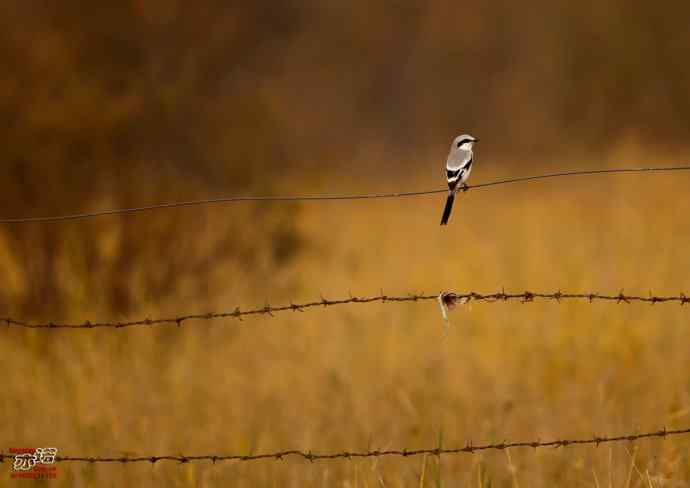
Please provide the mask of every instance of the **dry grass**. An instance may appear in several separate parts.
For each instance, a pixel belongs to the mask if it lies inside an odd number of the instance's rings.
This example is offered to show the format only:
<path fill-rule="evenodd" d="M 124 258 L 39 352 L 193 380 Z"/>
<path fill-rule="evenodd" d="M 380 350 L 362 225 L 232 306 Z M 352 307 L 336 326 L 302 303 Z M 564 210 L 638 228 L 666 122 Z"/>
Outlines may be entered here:
<path fill-rule="evenodd" d="M 475 304 L 452 312 L 450 335 L 444 337 L 437 303 L 353 306 L 237 321 L 191 323 L 181 328 L 75 331 L 1 330 L 0 367 L 5 373 L 0 409 L 3 424 L 3 447 L 56 445 L 64 455 L 246 453 L 294 448 L 315 451 L 431 447 L 495 441 L 613 434 L 690 425 L 690 363 L 687 307 L 600 304 Z M 258 285 L 242 270 L 228 265 L 215 276 L 208 305 L 184 300 L 146 303 L 135 316 L 261 304 L 270 298 L 271 304 L 356 293 L 462 290 L 588 290 L 670 294 L 690 290 L 688 175 L 577 178 L 463 194 L 447 229 L 438 229 L 442 198 L 302 206 L 296 222 L 304 237 L 299 257 Z M 316 486 L 686 486 L 690 481 L 689 438 L 590 448 L 542 449 L 455 456 L 309 463 L 297 460 L 232 464 L 60 465 L 57 486 Z M 392 189 L 438 187 L 435 170 L 413 180 L 391 182 Z M 210 223 L 241 214 L 245 225 L 254 225 L 250 215 L 230 207 L 204 211 Z M 69 310 L 74 319 L 98 318 L 99 308 L 84 304 Z M 477 182 L 497 175 L 480 164 L 472 178 Z M 340 189 L 362 189 L 362 181 L 341 179 Z M 168 265 L 152 261 L 149 273 Z M 635 152 L 627 151 L 623 160 L 635 161 Z"/>

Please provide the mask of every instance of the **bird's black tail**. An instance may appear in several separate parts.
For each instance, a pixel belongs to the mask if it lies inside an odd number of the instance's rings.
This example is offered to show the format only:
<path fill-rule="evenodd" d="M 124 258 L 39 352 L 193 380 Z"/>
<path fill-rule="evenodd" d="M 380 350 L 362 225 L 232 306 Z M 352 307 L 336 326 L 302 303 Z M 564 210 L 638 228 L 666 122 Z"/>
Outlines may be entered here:
<path fill-rule="evenodd" d="M 440 225 L 446 225 L 450 216 L 453 205 L 454 199 L 454 194 L 450 193 L 447 199 L 443 213 Z"/>

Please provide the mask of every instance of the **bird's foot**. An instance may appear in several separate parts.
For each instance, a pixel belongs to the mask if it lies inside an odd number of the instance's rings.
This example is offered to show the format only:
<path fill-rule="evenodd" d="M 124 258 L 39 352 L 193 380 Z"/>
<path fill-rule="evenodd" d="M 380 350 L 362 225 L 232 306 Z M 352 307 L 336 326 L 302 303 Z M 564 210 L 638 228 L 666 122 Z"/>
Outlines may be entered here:
<path fill-rule="evenodd" d="M 465 183 L 463 183 L 461 187 L 461 189 L 464 193 L 465 192 L 469 190 L 469 186 Z"/>

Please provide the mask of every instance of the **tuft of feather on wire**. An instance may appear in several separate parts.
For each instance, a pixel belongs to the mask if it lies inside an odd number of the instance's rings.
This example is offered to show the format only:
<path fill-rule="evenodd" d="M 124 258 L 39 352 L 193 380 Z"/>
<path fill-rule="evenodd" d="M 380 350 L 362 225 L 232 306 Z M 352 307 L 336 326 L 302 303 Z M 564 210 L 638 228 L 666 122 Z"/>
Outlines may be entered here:
<path fill-rule="evenodd" d="M 461 296 L 454 293 L 441 291 L 437 299 L 439 304 L 444 322 L 444 335 L 448 334 L 450 325 L 449 320 L 448 312 L 456 307 L 457 304 L 466 305 L 470 300 L 470 296 Z"/>

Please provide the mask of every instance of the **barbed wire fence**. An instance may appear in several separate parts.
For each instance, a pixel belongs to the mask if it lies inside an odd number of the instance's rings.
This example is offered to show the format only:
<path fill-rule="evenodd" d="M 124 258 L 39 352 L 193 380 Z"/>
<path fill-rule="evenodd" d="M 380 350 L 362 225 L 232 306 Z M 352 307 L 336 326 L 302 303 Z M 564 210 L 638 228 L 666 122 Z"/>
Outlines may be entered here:
<path fill-rule="evenodd" d="M 387 295 L 382 292 L 378 295 L 329 300 L 323 297 L 319 300 L 298 304 L 292 303 L 277 307 L 267 304 L 262 307 L 247 309 L 236 308 L 232 311 L 182 315 L 169 318 L 146 319 L 129 321 L 66 323 L 49 322 L 33 323 L 8 317 L 1 320 L 6 326 L 35 329 L 73 329 L 120 328 L 136 326 L 181 325 L 186 321 L 231 318 L 240 319 L 253 315 L 269 315 L 285 311 L 300 312 L 313 308 L 350 304 L 418 302 L 438 299 L 445 319 L 447 309 L 474 301 L 488 303 L 515 301 L 526 303 L 542 300 L 559 302 L 569 300 L 591 303 L 598 301 L 620 304 L 638 302 L 652 305 L 676 303 L 682 306 L 690 301 L 684 293 L 672 296 L 642 295 L 627 295 L 622 290 L 617 294 L 552 292 L 548 293 L 527 291 L 516 293 L 502 292 L 483 294 L 477 292 L 428 294 Z M 156 463 L 160 461 L 171 461 L 181 463 L 209 461 L 213 462 L 232 461 L 243 462 L 265 460 L 277 461 L 293 457 L 309 461 L 348 460 L 363 458 L 459 455 L 491 450 L 502 451 L 517 448 L 555 448 L 586 445 L 597 446 L 607 443 L 630 442 L 653 438 L 662 439 L 690 434 L 689 427 L 619 435 L 569 439 L 514 441 L 474 445 L 471 441 L 462 447 L 450 448 L 397 449 L 331 452 L 327 453 L 298 450 L 288 450 L 259 454 L 156 455 L 111 457 L 101 456 L 55 456 L 55 462 L 108 463 Z M 260 196 L 230 197 L 182 202 L 166 203 L 130 208 L 102 210 L 86 213 L 53 216 L 0 219 L 0 224 L 42 223 L 85 219 L 111 215 L 125 215 L 154 210 L 242 202 L 282 202 L 321 201 L 375 199 L 421 196 L 448 192 L 446 188 L 426 191 L 347 195 L 301 196 Z M 470 186 L 466 189 L 477 189 L 557 177 L 627 173 L 682 171 L 690 170 L 690 165 L 665 167 L 626 168 L 570 171 L 499 180 Z M 13 460 L 20 455 L 0 453 L 0 463 Z"/>
<path fill-rule="evenodd" d="M 630 304 L 636 302 L 654 305 L 658 303 L 665 304 L 677 303 L 682 306 L 690 302 L 690 298 L 683 293 L 673 296 L 658 296 L 651 293 L 647 296 L 625 294 L 622 290 L 617 294 L 581 293 L 570 293 L 559 291 L 548 293 L 527 291 L 515 293 L 508 293 L 503 290 L 495 293 L 485 294 L 474 292 L 455 293 L 451 292 L 442 292 L 438 294 L 410 294 L 401 296 L 381 295 L 359 297 L 353 296 L 343 299 L 330 300 L 323 297 L 319 300 L 299 304 L 293 303 L 281 306 L 272 306 L 267 304 L 261 307 L 244 310 L 238 307 L 231 311 L 183 315 L 167 318 L 144 319 L 129 321 L 100 322 L 86 321 L 79 323 L 65 323 L 53 322 L 33 323 L 8 317 L 0 319 L 0 323 L 8 327 L 17 327 L 35 329 L 83 329 L 106 328 L 123 328 L 137 326 L 181 325 L 185 322 L 195 320 L 214 320 L 228 318 L 242 319 L 244 317 L 254 315 L 266 315 L 271 316 L 275 313 L 291 311 L 302 312 L 307 309 L 350 304 L 419 302 L 433 300 L 439 300 L 445 307 L 452 308 L 456 303 L 466 304 L 473 301 L 488 303 L 496 303 L 514 301 L 529 303 L 539 300 L 559 302 L 571 300 L 589 303 L 600 301 L 621 304 Z"/>
<path fill-rule="evenodd" d="M 598 446 L 602 444 L 627 441 L 633 442 L 649 438 L 663 438 L 690 434 L 690 428 L 670 429 L 663 428 L 653 432 L 627 434 L 615 436 L 600 436 L 594 435 L 590 438 L 568 439 L 561 439 L 546 441 L 539 440 L 510 442 L 506 441 L 497 443 L 474 445 L 470 442 L 463 447 L 390 450 L 345 451 L 340 452 L 324 453 L 296 450 L 289 450 L 260 454 L 172 455 L 124 456 L 118 457 L 62 456 L 55 456 L 55 462 L 112 463 L 155 463 L 159 461 L 175 461 L 181 463 L 205 461 L 210 461 L 214 463 L 224 461 L 237 461 L 282 460 L 288 457 L 298 457 L 310 461 L 345 459 L 350 460 L 359 458 L 400 457 L 407 457 L 423 455 L 455 455 L 465 453 L 471 454 L 482 451 L 493 450 L 501 451 L 516 448 L 554 448 L 584 445 L 593 445 Z M 12 460 L 18 455 L 0 453 L 0 464 L 7 460 Z"/>
<path fill-rule="evenodd" d="M 246 202 L 299 202 L 332 201 L 398 198 L 420 196 L 442 193 L 446 193 L 448 188 L 422 191 L 365 194 L 341 195 L 271 196 L 234 196 L 181 202 L 163 203 L 131 208 L 111 209 L 82 213 L 65 215 L 40 217 L 6 218 L 0 219 L 0 224 L 44 223 L 87 219 L 104 216 L 125 215 L 155 210 Z M 621 168 L 616 168 L 593 170 L 582 170 L 566 171 L 529 176 L 504 179 L 473 185 L 469 185 L 464 189 L 469 190 L 494 187 L 501 185 L 562 177 L 630 173 L 686 171 L 690 170 L 690 165 L 680 166 Z"/>

